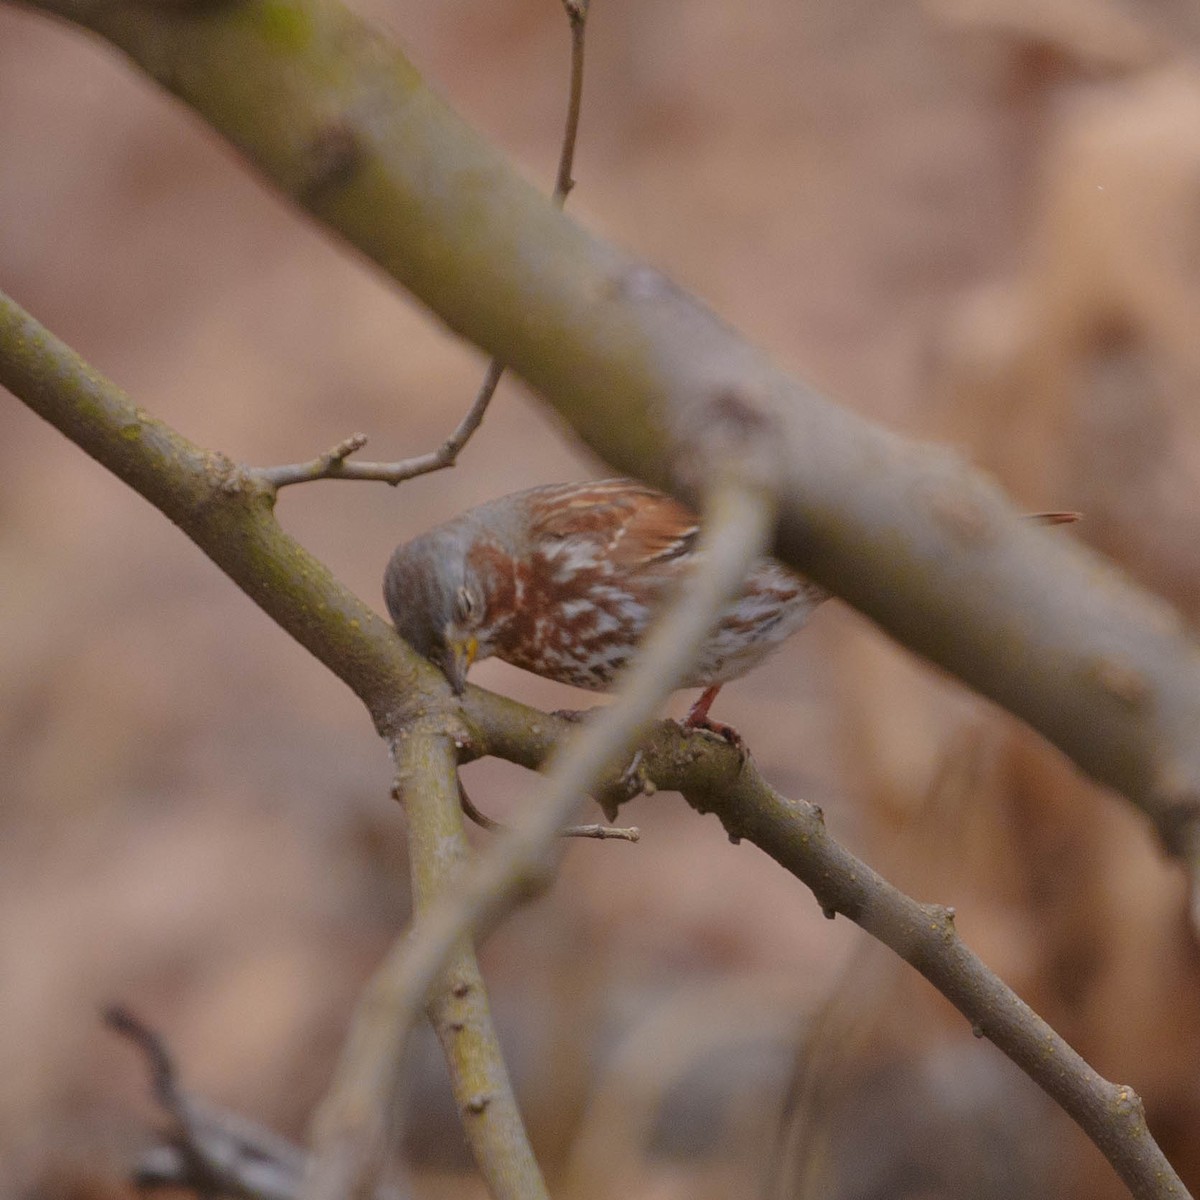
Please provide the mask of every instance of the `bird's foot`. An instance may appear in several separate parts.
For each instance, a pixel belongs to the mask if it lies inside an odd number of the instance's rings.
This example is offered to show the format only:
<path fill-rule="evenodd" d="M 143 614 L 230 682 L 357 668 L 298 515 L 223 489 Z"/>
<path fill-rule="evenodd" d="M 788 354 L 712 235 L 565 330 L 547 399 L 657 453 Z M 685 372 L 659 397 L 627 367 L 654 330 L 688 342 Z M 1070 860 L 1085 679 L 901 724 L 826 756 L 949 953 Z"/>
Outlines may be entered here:
<path fill-rule="evenodd" d="M 690 716 L 679 724 L 686 731 L 699 730 L 713 734 L 739 751 L 744 759 L 748 754 L 748 749 L 743 738 L 735 728 L 725 723 L 712 720 L 706 716 L 694 721 Z"/>
<path fill-rule="evenodd" d="M 745 759 L 748 752 L 744 741 L 740 734 L 730 725 L 710 719 L 709 711 L 722 685 L 716 684 L 705 689 L 689 711 L 680 726 L 685 730 L 703 730 L 714 734 L 737 749 Z"/>
<path fill-rule="evenodd" d="M 594 709 L 577 710 L 563 709 L 554 710 L 549 714 L 553 717 L 574 723 L 581 723 Z"/>

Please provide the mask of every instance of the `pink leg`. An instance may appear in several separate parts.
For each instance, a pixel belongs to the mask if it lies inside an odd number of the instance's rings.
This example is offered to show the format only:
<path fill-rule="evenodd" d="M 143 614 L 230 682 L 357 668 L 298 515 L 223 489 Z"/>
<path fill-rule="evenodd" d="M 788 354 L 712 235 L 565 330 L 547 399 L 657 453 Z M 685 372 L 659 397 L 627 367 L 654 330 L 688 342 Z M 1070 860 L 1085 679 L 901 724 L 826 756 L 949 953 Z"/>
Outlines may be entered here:
<path fill-rule="evenodd" d="M 690 709 L 684 722 L 686 728 L 708 728 L 708 717 L 709 711 L 719 692 L 722 685 L 718 684 L 707 687 Z"/>
<path fill-rule="evenodd" d="M 722 685 L 716 684 L 705 689 L 689 711 L 683 722 L 684 729 L 702 729 L 716 734 L 738 748 L 744 748 L 744 743 L 739 733 L 732 726 L 709 719 L 709 711 L 720 690 Z"/>

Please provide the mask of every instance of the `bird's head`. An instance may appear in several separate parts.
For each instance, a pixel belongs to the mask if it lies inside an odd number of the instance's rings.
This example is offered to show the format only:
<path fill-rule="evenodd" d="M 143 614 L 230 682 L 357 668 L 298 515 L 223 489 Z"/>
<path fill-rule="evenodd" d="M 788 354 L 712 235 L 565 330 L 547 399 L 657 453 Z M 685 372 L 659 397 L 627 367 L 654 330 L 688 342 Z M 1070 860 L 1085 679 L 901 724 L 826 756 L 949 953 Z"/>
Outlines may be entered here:
<path fill-rule="evenodd" d="M 398 633 L 417 651 L 441 669 L 457 696 L 465 690 L 467 671 L 473 662 L 490 656 L 492 650 L 487 623 L 487 582 L 469 561 L 466 553 L 468 542 L 465 530 L 453 524 L 431 531 L 397 548 L 390 560 L 384 580 L 385 601 Z"/>

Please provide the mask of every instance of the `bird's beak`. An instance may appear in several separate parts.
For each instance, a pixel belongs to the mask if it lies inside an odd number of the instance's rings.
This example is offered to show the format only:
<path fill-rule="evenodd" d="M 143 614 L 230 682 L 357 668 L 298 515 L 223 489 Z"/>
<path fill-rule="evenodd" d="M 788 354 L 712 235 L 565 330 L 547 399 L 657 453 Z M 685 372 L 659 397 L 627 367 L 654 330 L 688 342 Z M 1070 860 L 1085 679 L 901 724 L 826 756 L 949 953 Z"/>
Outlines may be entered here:
<path fill-rule="evenodd" d="M 471 637 L 462 641 L 453 641 L 448 644 L 443 661 L 442 668 L 455 695 L 461 696 L 465 690 L 467 673 L 475 659 L 478 649 L 477 638 Z"/>

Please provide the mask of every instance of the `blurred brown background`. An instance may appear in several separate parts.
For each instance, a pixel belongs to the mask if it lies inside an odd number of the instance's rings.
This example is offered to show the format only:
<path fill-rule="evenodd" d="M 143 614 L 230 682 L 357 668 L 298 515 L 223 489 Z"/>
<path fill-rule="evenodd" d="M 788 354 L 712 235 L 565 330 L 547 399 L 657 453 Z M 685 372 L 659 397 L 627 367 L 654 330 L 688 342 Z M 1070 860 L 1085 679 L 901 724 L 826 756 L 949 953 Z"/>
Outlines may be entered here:
<path fill-rule="evenodd" d="M 1200 10 L 1189 0 L 768 0 L 594 0 L 575 213 L 671 273 L 802 374 L 889 426 L 954 443 L 1000 476 L 1025 506 L 1085 510 L 1079 533 L 1196 617 L 1200 326 Z M 122 1175 L 154 1118 L 140 1061 L 98 1025 L 99 1006 L 122 999 L 165 1033 L 191 1086 L 299 1138 L 326 1080 L 356 990 L 408 913 L 403 837 L 384 752 L 350 693 L 269 622 L 155 512 L 10 399 L 0 418 L 0 1196 L 119 1195 Z M 1095 1150 L 922 983 L 843 921 L 826 923 L 803 888 L 668 795 L 629 808 L 644 841 L 574 845 L 554 894 L 514 918 L 484 951 L 485 967 L 536 1145 L 560 1197 L 1115 1197 L 1125 1194 Z M 0 285 L 154 412 L 199 441 L 258 464 L 306 459 L 356 429 L 370 433 L 372 457 L 400 457 L 435 446 L 466 407 L 484 364 L 363 264 L 265 191 L 206 129 L 99 44 L 27 12 L 0 6 Z M 831 606 L 775 660 L 722 695 L 718 715 L 738 726 L 779 788 L 824 804 L 832 830 L 919 898 L 955 904 L 961 933 L 1102 1072 L 1141 1091 L 1154 1129 L 1194 1190 L 1200 1187 L 1200 978 L 1179 875 L 1162 861 L 1144 824 L 1005 719 L 904 656 L 852 614 Z M 401 487 L 327 482 L 286 492 L 283 524 L 373 604 L 392 544 L 474 502 L 535 483 L 605 472 L 510 382 L 455 470 Z M 552 178 L 567 78 L 566 24 L 556 0 L 380 0 L 371 8 L 447 95 L 541 181 Z M 408 1154 L 416 1196 L 476 1195 L 432 1047 L 419 1054 Z M 501 764 L 469 768 L 472 795 L 497 817 L 523 802 L 528 777 Z M 474 678 L 543 706 L 579 705 L 580 696 L 488 662 Z"/>

